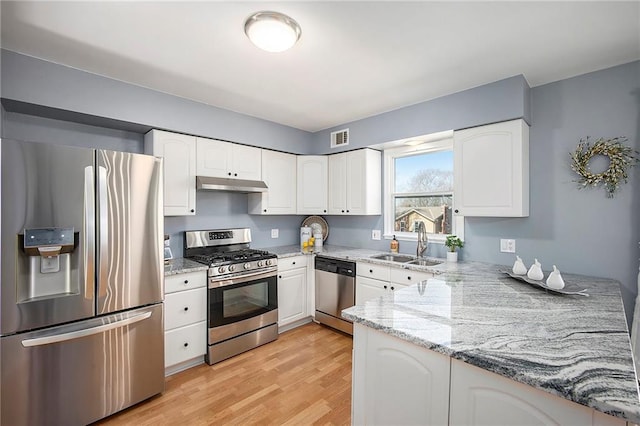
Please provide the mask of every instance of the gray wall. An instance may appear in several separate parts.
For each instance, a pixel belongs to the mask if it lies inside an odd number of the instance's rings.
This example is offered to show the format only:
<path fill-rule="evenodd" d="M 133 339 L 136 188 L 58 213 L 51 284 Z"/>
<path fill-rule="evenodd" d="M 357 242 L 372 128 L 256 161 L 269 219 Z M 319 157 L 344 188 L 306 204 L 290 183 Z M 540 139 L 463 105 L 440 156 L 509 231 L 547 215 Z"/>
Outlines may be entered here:
<path fill-rule="evenodd" d="M 2 68 L 0 86 L 2 98 L 64 111 L 140 125 L 148 129 L 155 128 L 231 141 L 256 146 L 267 147 L 282 151 L 302 154 L 308 153 L 310 137 L 308 132 L 181 98 L 46 61 L 23 55 L 3 49 L 1 53 Z"/>
<path fill-rule="evenodd" d="M 578 190 L 574 181 L 577 177 L 570 168 L 569 152 L 574 151 L 581 137 L 591 136 L 593 140 L 602 137 L 628 136 L 628 144 L 640 151 L 640 61 L 537 87 L 531 90 L 531 106 L 533 125 L 530 130 L 530 217 L 518 219 L 480 218 L 467 218 L 465 231 L 467 243 L 463 251 L 464 258 L 510 265 L 514 256 L 499 253 L 499 238 L 515 238 L 519 255 L 530 265 L 535 257 L 540 260 L 544 269 L 550 269 L 553 263 L 562 271 L 617 279 L 621 282 L 627 317 L 631 319 L 637 287 L 640 229 L 640 169 L 636 167 L 632 169 L 628 183 L 611 199 L 607 199 L 603 190 Z"/>
<path fill-rule="evenodd" d="M 530 124 L 529 107 L 529 86 L 523 76 L 519 75 L 492 83 L 367 118 L 338 126 L 318 132 L 313 135 L 313 153 L 324 154 L 369 146 L 381 143 L 448 130 L 455 130 L 519 118 L 523 118 Z M 330 149 L 330 132 L 349 128 L 349 145 L 344 149 Z"/>
<path fill-rule="evenodd" d="M 458 129 L 491 122 L 523 117 L 532 123 L 530 138 L 531 186 L 531 215 L 527 218 L 466 218 L 466 245 L 460 255 L 465 259 L 511 264 L 514 256 L 498 253 L 498 238 L 516 238 L 518 253 L 529 263 L 536 256 L 547 270 L 554 263 L 563 271 L 615 278 L 622 282 L 627 316 L 631 315 L 634 302 L 638 261 L 640 189 L 637 168 L 632 172 L 631 180 L 614 199 L 606 199 L 603 191 L 578 191 L 572 181 L 574 177 L 569 167 L 569 154 L 583 136 L 601 137 L 624 135 L 638 148 L 640 83 L 640 61 L 562 81 L 529 90 L 523 77 L 519 76 L 313 134 L 186 100 L 14 53 L 2 51 L 2 97 L 19 103 L 38 105 L 52 110 L 73 112 L 71 121 L 84 117 L 101 117 L 118 122 L 135 124 L 140 128 L 158 127 L 169 130 L 235 141 L 297 153 L 328 153 L 329 131 L 346 127 L 351 129 L 350 149 L 447 129 Z M 297 243 L 301 216 L 262 217 L 247 215 L 246 194 L 198 192 L 198 216 L 166 219 L 166 230 L 174 236 L 172 246 L 177 254 L 181 253 L 181 231 L 189 229 L 248 226 L 253 229 L 255 245 L 265 247 Z M 71 144 L 80 144 L 136 151 L 141 149 L 142 133 L 97 126 L 88 126 L 6 110 L 2 125 L 2 136 L 11 138 Z M 382 229 L 382 217 L 327 217 L 330 227 L 329 244 L 388 249 L 388 241 L 371 241 L 371 229 Z M 415 252 L 415 243 L 401 242 L 400 252 Z M 280 239 L 269 238 L 272 227 L 280 229 Z M 433 245 L 428 254 L 442 255 L 442 247 Z"/>

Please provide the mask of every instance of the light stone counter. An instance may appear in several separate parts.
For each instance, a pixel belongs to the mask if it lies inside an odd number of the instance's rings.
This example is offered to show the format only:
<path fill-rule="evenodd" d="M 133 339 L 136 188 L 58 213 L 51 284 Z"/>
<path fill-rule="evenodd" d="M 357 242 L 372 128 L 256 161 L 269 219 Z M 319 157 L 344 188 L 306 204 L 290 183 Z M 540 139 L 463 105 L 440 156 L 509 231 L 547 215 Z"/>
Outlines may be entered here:
<path fill-rule="evenodd" d="M 208 269 L 206 265 L 193 261 L 189 259 L 181 258 L 175 258 L 165 262 L 164 268 L 164 272 L 165 276 L 166 276 L 184 273 L 200 271 Z"/>
<path fill-rule="evenodd" d="M 640 409 L 638 389 L 619 283 L 608 279 L 563 274 L 565 282 L 586 288 L 590 297 L 558 295 L 513 279 L 498 271 L 508 267 L 472 262 L 463 262 L 456 264 L 444 264 L 428 269 L 437 271 L 437 277 L 342 311 L 345 318 L 440 353 L 608 414 L 636 423 L 640 423 Z"/>

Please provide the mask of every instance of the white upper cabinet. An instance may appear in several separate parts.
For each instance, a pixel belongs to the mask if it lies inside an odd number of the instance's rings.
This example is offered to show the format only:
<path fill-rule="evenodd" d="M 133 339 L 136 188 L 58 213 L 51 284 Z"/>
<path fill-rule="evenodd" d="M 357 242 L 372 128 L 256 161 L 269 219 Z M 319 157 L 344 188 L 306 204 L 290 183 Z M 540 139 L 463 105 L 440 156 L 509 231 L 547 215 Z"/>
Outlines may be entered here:
<path fill-rule="evenodd" d="M 482 126 L 454 132 L 454 213 L 463 216 L 523 217 L 529 216 L 529 128 L 524 120 L 519 119 L 511 121 Z"/>
<path fill-rule="evenodd" d="M 172 216 L 195 215 L 196 209 L 196 137 L 156 130 L 152 130 L 145 135 L 145 153 L 164 158 L 164 216 Z"/>
<path fill-rule="evenodd" d="M 297 158 L 297 214 L 327 214 L 327 170 L 328 160 L 326 156 L 299 155 Z"/>
<path fill-rule="evenodd" d="M 381 215 L 381 152 L 370 149 L 361 149 L 344 153 L 330 155 L 328 163 L 328 180 L 329 184 L 328 195 L 328 213 L 344 215 Z"/>
<path fill-rule="evenodd" d="M 212 139 L 201 138 L 197 138 L 197 156 L 196 171 L 198 176 L 218 177 L 225 178 L 252 180 L 262 180 L 262 172 L 261 149 Z"/>
<path fill-rule="evenodd" d="M 249 214 L 261 214 L 265 215 L 288 214 L 296 214 L 296 172 L 297 166 L 296 155 L 267 150 L 263 150 L 262 155 L 262 179 L 267 184 L 268 190 L 262 193 L 254 193 L 248 194 L 248 210 Z"/>

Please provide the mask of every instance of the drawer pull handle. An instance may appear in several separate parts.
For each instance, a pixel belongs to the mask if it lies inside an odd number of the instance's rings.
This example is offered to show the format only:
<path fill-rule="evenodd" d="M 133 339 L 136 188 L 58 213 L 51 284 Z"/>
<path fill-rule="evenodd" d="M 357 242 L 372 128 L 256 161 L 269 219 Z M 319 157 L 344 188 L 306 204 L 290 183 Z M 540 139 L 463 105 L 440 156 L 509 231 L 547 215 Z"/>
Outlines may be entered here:
<path fill-rule="evenodd" d="M 186 280 L 184 282 L 185 285 L 189 283 L 188 282 L 190 281 Z"/>
<path fill-rule="evenodd" d="M 393 291 L 395 289 L 392 285 L 391 290 Z"/>
<path fill-rule="evenodd" d="M 189 308 L 188 307 L 184 307 L 184 310 L 185 312 L 188 311 Z"/>
<path fill-rule="evenodd" d="M 282 276 L 280 275 L 279 274 L 278 278 L 282 279 Z"/>
<path fill-rule="evenodd" d="M 185 348 L 188 347 L 188 343 L 185 342 L 183 345 Z"/>
<path fill-rule="evenodd" d="M 297 263 L 294 261 L 291 263 L 294 265 Z"/>
<path fill-rule="evenodd" d="M 382 288 L 387 289 L 387 285 L 383 285 L 385 286 Z"/>
<path fill-rule="evenodd" d="M 408 280 L 411 280 L 411 276 L 408 276 Z"/>
<path fill-rule="evenodd" d="M 371 268 L 369 272 L 372 273 L 373 273 L 373 270 Z"/>

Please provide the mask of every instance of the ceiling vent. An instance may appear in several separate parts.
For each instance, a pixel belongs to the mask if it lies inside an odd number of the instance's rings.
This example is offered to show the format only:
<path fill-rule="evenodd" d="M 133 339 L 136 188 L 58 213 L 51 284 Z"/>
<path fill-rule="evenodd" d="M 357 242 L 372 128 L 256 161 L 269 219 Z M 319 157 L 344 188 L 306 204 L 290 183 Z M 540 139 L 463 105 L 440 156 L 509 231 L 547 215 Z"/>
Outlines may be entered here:
<path fill-rule="evenodd" d="M 333 132 L 331 134 L 331 148 L 335 148 L 344 146 L 348 145 L 349 141 L 349 129 L 344 129 L 339 131 Z"/>

